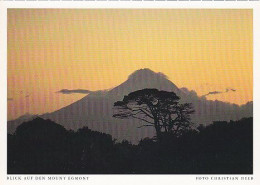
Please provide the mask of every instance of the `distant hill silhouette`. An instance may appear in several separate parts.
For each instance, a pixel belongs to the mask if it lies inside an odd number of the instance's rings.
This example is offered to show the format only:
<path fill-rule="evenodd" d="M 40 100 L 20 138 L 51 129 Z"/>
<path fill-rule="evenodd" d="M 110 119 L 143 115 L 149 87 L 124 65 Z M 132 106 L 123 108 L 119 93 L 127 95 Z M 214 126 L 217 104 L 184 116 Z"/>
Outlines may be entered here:
<path fill-rule="evenodd" d="M 195 91 L 190 91 L 184 88 L 179 88 L 173 83 L 163 74 L 154 72 L 149 69 L 140 69 L 131 74 L 125 82 L 114 88 L 106 91 L 90 92 L 90 94 L 79 100 L 59 110 L 45 114 L 40 117 L 53 120 L 68 129 L 76 130 L 85 126 L 86 126 L 93 130 L 110 134 L 115 138 L 121 140 L 128 140 L 134 143 L 138 143 L 142 138 L 151 137 L 155 135 L 153 128 L 144 128 L 138 129 L 138 127 L 143 124 L 139 121 L 131 119 L 127 120 L 119 120 L 112 117 L 113 113 L 113 103 L 123 98 L 123 97 L 131 92 L 147 88 L 155 88 L 159 90 L 172 91 L 176 93 L 181 98 L 181 102 L 186 103 L 190 103 L 194 106 L 195 112 L 192 116 L 192 121 L 199 124 L 207 125 L 215 121 L 221 121 L 238 120 L 244 117 L 253 117 L 253 102 L 249 102 L 246 104 L 241 106 L 224 102 L 207 100 L 205 97 L 199 97 Z M 13 133 L 18 125 L 24 121 L 18 120 L 8 121 L 8 132 Z"/>

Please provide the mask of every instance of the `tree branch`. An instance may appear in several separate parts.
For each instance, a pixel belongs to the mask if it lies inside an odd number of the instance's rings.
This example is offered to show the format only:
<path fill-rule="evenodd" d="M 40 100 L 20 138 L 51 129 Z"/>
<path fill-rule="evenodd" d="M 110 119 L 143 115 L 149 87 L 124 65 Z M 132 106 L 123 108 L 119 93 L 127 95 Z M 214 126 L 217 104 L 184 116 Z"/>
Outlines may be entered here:
<path fill-rule="evenodd" d="M 143 125 L 139 127 L 136 128 L 141 128 L 147 126 L 153 126 L 154 128 L 154 125 Z"/>
<path fill-rule="evenodd" d="M 153 123 L 148 121 L 142 118 L 137 117 L 133 115 L 132 116 L 132 117 L 146 122 L 151 124 L 155 124 Z"/>
<path fill-rule="evenodd" d="M 142 112 L 146 115 L 152 119 L 154 119 L 154 117 L 147 112 L 142 109 L 139 110 Z"/>

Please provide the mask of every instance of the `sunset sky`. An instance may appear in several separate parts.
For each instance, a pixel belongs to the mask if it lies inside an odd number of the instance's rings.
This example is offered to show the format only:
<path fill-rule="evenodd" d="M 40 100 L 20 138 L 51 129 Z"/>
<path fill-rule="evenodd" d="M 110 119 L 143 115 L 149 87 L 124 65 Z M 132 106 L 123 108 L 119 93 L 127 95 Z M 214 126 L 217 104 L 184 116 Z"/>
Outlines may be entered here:
<path fill-rule="evenodd" d="M 195 90 L 200 96 L 213 91 L 224 91 L 228 88 L 236 90 L 207 96 L 207 99 L 224 101 L 241 105 L 253 99 L 253 17 L 252 10 L 242 9 L 142 9 L 8 9 L 8 120 L 13 119 L 26 113 L 37 114 L 54 111 L 83 97 L 86 94 L 62 94 L 56 92 L 62 89 L 79 89 L 98 90 L 109 89 L 116 86 L 125 81 L 130 74 L 139 68 L 149 68 L 156 72 L 161 72 L 168 76 L 171 81 L 179 87 L 186 87 L 191 90 Z"/>

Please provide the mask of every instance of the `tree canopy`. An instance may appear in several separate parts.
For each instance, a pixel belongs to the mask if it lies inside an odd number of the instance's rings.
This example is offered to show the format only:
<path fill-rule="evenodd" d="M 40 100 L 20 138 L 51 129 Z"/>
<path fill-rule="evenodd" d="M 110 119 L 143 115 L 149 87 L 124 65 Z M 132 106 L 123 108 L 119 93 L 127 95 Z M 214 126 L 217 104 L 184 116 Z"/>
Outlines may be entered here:
<path fill-rule="evenodd" d="M 151 126 L 155 128 L 156 132 L 157 139 L 160 140 L 163 133 L 172 133 L 178 136 L 180 135 L 191 126 L 190 116 L 194 111 L 191 104 L 187 103 L 183 104 L 178 103 L 180 99 L 174 92 L 170 92 L 156 89 L 144 89 L 133 92 L 128 95 L 124 97 L 122 101 L 118 101 L 114 103 L 115 112 L 113 117 L 123 119 L 134 118 L 146 123 L 139 127 L 147 126 Z"/>

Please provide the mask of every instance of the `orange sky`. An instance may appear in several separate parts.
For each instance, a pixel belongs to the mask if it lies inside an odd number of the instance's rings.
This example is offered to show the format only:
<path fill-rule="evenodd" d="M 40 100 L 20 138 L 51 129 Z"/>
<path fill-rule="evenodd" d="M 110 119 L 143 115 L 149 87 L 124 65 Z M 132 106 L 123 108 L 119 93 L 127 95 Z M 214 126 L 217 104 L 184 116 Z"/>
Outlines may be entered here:
<path fill-rule="evenodd" d="M 79 99 L 86 95 L 78 94 L 66 95 L 55 93 L 61 89 L 80 89 L 96 90 L 107 89 L 115 86 L 126 80 L 129 74 L 140 68 L 149 68 L 154 71 L 164 73 L 179 87 L 184 87 L 195 90 L 200 96 L 211 91 L 224 91 L 230 87 L 237 91 L 207 96 L 208 99 L 225 101 L 238 104 L 243 104 L 253 99 L 253 19 L 252 10 L 242 9 L 192 9 L 74 9 L 8 9 L 8 120 L 13 119 L 27 112 L 34 114 L 54 111 Z"/>

